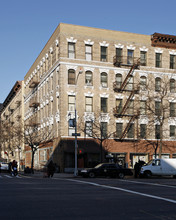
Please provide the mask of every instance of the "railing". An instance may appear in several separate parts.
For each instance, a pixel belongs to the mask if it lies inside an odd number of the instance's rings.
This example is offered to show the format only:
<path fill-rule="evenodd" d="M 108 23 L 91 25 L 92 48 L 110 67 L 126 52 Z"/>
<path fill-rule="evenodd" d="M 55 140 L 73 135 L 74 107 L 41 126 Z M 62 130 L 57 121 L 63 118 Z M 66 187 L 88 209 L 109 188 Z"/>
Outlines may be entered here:
<path fill-rule="evenodd" d="M 29 84 L 29 88 L 35 88 L 39 83 L 39 79 L 38 81 L 37 77 L 34 77 Z"/>
<path fill-rule="evenodd" d="M 123 66 L 131 66 L 135 64 L 136 66 L 137 69 L 140 64 L 140 59 L 136 57 L 126 56 L 121 56 L 115 55 L 113 58 L 113 64 L 118 67 Z"/>
<path fill-rule="evenodd" d="M 38 107 L 40 104 L 37 99 L 37 97 L 33 97 L 29 102 L 29 107 Z"/>

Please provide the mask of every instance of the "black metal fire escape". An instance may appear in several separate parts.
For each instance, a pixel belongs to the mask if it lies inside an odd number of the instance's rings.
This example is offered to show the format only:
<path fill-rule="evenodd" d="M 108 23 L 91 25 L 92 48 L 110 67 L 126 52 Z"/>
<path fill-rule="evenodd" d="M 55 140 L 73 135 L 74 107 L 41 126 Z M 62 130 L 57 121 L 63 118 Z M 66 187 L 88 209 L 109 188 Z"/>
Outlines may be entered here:
<path fill-rule="evenodd" d="M 135 88 L 133 82 L 133 88 L 129 89 L 128 90 L 127 86 L 131 77 L 133 77 L 134 71 L 139 68 L 140 63 L 139 58 L 133 58 L 131 63 L 128 62 L 128 56 L 127 58 L 115 56 L 114 59 L 114 66 L 120 67 L 123 66 L 130 68 L 129 71 L 121 85 L 119 85 L 119 82 L 114 82 L 113 87 L 114 91 L 118 93 L 123 93 L 127 94 L 128 93 L 129 95 L 127 99 L 121 108 L 117 107 L 114 108 L 114 115 L 116 118 L 120 118 L 125 117 L 129 118 L 129 120 L 126 126 L 118 139 L 121 141 L 123 141 L 130 128 L 131 124 L 137 119 L 138 119 L 139 114 L 138 111 L 136 113 L 132 114 L 128 114 L 127 111 L 130 101 L 132 101 L 135 94 L 138 94 L 139 91 L 138 84 Z"/>

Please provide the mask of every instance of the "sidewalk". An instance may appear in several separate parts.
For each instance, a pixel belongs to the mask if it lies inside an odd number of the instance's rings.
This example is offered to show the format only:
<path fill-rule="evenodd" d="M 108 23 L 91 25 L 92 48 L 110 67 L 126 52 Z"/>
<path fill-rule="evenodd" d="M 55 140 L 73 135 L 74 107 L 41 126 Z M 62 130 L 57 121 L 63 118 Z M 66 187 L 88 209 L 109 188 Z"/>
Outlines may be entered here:
<path fill-rule="evenodd" d="M 27 174 L 23 172 L 19 172 L 19 175 L 28 177 L 43 178 L 47 178 L 44 174 L 44 172 L 41 172 L 35 171 L 34 174 Z M 75 177 L 73 173 L 54 173 L 53 179 L 54 178 L 71 178 Z"/>

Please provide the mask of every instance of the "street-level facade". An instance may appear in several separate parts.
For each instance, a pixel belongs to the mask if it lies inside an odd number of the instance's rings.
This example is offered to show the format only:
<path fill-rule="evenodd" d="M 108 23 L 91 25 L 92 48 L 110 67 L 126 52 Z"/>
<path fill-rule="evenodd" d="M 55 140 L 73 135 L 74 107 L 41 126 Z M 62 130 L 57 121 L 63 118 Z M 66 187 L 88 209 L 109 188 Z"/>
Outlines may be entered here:
<path fill-rule="evenodd" d="M 108 136 L 108 140 L 103 141 L 104 160 L 116 160 L 126 166 L 131 167 L 140 159 L 146 162 L 152 158 L 154 154 L 153 146 L 146 139 L 153 141 L 160 139 L 156 134 L 161 127 L 161 123 L 157 121 L 152 124 L 153 132 L 149 132 L 147 127 L 151 116 L 147 116 L 146 109 L 146 102 L 152 94 L 159 97 L 152 101 L 155 111 L 161 108 L 160 88 L 164 81 L 169 81 L 168 89 L 169 91 L 164 102 L 167 100 L 171 103 L 167 118 L 162 126 L 165 131 L 162 140 L 164 143 L 162 147 L 162 155 L 166 157 L 175 157 L 176 153 L 175 144 L 175 91 L 176 69 L 176 37 L 171 35 L 153 34 L 152 36 L 86 27 L 60 23 L 24 78 L 24 123 L 31 121 L 35 122 L 41 134 L 47 132 L 49 128 L 52 132 L 52 139 L 40 147 L 36 153 L 34 163 L 36 168 L 42 168 L 51 157 L 63 172 L 74 168 L 75 127 L 69 123 L 71 119 L 75 119 L 75 107 L 77 112 L 77 132 L 81 135 L 77 137 L 78 143 L 78 149 L 82 149 L 78 156 L 78 167 L 87 167 L 92 166 L 100 161 L 100 150 L 99 143 L 96 139 L 88 137 L 93 133 L 92 129 L 95 118 L 99 118 L 99 122 L 103 129 L 104 134 L 113 134 Z M 30 166 L 31 150 L 26 146 L 25 159 L 25 165 Z M 148 92 L 147 86 L 151 81 L 150 94 L 146 93 Z M 142 86 L 146 88 L 141 89 Z"/>

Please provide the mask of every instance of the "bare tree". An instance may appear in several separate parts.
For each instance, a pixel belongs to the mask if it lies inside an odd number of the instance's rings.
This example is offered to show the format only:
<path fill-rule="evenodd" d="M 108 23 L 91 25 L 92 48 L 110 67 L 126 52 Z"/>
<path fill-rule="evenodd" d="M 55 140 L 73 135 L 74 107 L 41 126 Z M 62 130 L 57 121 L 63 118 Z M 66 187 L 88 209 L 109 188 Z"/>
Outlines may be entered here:
<path fill-rule="evenodd" d="M 145 115 L 147 119 L 147 133 L 145 137 L 146 142 L 147 142 L 146 146 L 147 146 L 151 145 L 154 149 L 155 153 L 155 157 L 156 156 L 158 148 L 159 148 L 159 156 L 161 159 L 162 149 L 164 144 L 163 140 L 167 138 L 168 138 L 169 134 L 168 119 L 169 121 L 172 116 L 172 120 L 176 120 L 175 119 L 176 114 L 174 104 L 175 98 L 172 92 L 175 92 L 175 87 L 172 83 L 172 78 L 169 78 L 164 75 L 161 77 L 156 77 L 155 80 L 154 79 L 149 77 L 148 84 L 145 85 L 145 89 L 143 85 L 143 91 L 141 91 L 140 96 L 140 100 L 143 100 L 144 96 L 145 98 L 145 111 L 146 111 Z"/>
<path fill-rule="evenodd" d="M 100 160 L 101 164 L 103 162 L 105 158 L 104 159 L 103 149 L 106 150 L 108 150 L 108 142 L 107 140 L 114 135 L 115 131 L 115 126 L 113 131 L 109 131 L 108 129 L 108 125 L 112 129 L 114 125 L 110 125 L 108 121 L 110 120 L 108 118 L 107 120 L 107 115 L 103 113 L 98 113 L 96 114 L 90 114 L 89 116 L 83 117 L 81 118 L 85 120 L 83 121 L 81 121 L 79 125 L 79 129 L 84 132 L 85 136 L 93 138 L 99 143 L 100 147 Z"/>
<path fill-rule="evenodd" d="M 53 137 L 53 133 L 51 127 L 49 126 L 42 130 L 40 129 L 40 125 L 35 123 L 34 121 L 30 121 L 28 124 L 24 124 L 24 141 L 25 145 L 29 146 L 31 150 L 31 169 L 33 174 L 34 170 L 33 172 L 34 164 L 34 156 L 37 150 L 42 147 L 47 143 L 45 142 L 50 142 Z"/>

